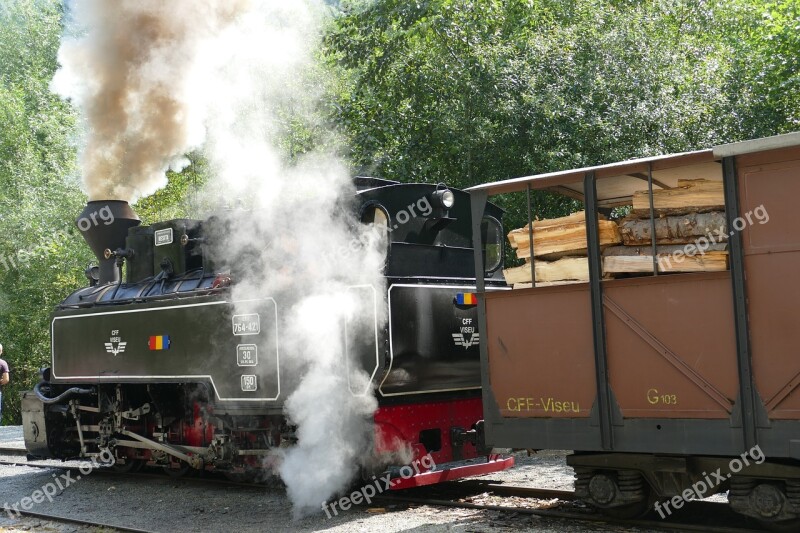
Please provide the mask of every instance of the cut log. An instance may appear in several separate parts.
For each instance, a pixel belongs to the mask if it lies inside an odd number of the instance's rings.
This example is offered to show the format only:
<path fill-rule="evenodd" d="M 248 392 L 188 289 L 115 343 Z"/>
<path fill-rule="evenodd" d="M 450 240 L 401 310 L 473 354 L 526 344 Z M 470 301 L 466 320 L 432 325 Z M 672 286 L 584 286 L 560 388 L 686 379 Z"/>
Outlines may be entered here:
<path fill-rule="evenodd" d="M 711 236 L 715 241 L 727 241 L 728 236 L 725 216 L 724 212 L 715 211 L 706 213 L 691 213 L 686 215 L 661 217 L 655 220 L 656 240 L 657 244 L 687 244 L 695 242 L 698 238 Z M 637 218 L 627 218 L 621 221 L 619 226 L 623 241 L 626 246 L 646 245 L 651 243 L 651 229 L 649 217 L 645 219 Z"/>
<path fill-rule="evenodd" d="M 588 264 L 588 257 L 567 257 L 551 262 L 535 260 L 536 278 L 537 286 L 541 281 L 542 283 L 569 280 L 588 281 L 589 277 Z M 503 273 L 507 284 L 512 285 L 520 283 L 531 283 L 531 271 L 530 264 L 523 265 L 504 270 Z"/>
<path fill-rule="evenodd" d="M 538 227 L 534 224 L 533 234 L 534 242 L 534 254 L 537 258 L 554 259 L 566 255 L 573 255 L 584 254 L 587 246 L 586 228 L 584 222 Z M 605 246 L 622 243 L 622 239 L 617 225 L 614 221 L 599 220 L 599 229 L 600 245 Z M 510 234 L 516 244 L 517 257 L 522 259 L 530 258 L 529 233 L 527 229 L 516 230 Z"/>
<path fill-rule="evenodd" d="M 534 228 L 544 228 L 554 226 L 561 226 L 571 224 L 585 223 L 585 211 L 580 211 L 567 216 L 551 219 L 536 220 L 532 223 Z M 523 226 L 525 227 L 512 230 L 508 235 L 508 239 L 512 248 L 517 249 L 517 244 L 515 238 L 515 234 L 528 233 L 528 225 Z M 598 220 L 607 220 L 605 216 L 601 214 L 598 214 Z"/>
<path fill-rule="evenodd" d="M 694 212 L 724 211 L 724 194 L 722 181 L 714 181 L 702 179 L 696 180 L 678 180 L 678 186 L 671 189 L 653 189 L 653 200 L 654 208 L 660 215 L 683 214 Z M 649 217 L 650 207 L 648 190 L 634 192 L 632 199 L 633 209 L 632 213 L 636 216 L 644 216 Z"/>
<path fill-rule="evenodd" d="M 705 272 L 724 271 L 728 269 L 728 252 L 720 251 L 713 251 L 691 256 L 662 253 L 658 253 L 658 262 L 659 272 L 664 273 L 691 272 Z M 633 273 L 653 273 L 653 260 L 652 255 L 605 255 L 603 259 L 603 273 L 608 274 Z"/>
<path fill-rule="evenodd" d="M 577 284 L 582 283 L 588 283 L 584 280 L 563 280 L 565 281 L 545 282 L 537 282 L 536 287 L 545 287 L 563 285 Z M 531 288 L 533 285 L 529 282 L 527 283 L 517 283 L 513 285 L 513 289 L 520 289 Z"/>
<path fill-rule="evenodd" d="M 652 249 L 650 245 L 644 245 L 640 246 L 614 246 L 606 248 L 602 254 L 604 257 L 613 256 L 621 256 L 652 255 Z M 691 246 L 681 245 L 657 245 L 657 252 L 659 255 L 670 254 L 674 254 L 679 252 L 686 253 L 687 249 L 691 254 L 700 253 L 695 249 L 691 249 Z M 729 246 L 725 243 L 709 245 L 704 251 L 707 253 L 715 251 L 720 252 L 726 251 Z"/>

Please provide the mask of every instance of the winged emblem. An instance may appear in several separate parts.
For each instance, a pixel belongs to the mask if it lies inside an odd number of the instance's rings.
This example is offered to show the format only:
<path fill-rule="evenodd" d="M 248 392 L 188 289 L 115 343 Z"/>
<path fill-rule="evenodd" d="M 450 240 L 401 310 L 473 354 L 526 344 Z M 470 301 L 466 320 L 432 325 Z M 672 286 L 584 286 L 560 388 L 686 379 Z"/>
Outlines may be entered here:
<path fill-rule="evenodd" d="M 456 346 L 463 346 L 466 350 L 479 342 L 479 333 L 472 333 L 470 340 L 465 340 L 464 334 L 460 333 L 453 333 L 452 336 Z"/>
<path fill-rule="evenodd" d="M 111 353 L 115 356 L 119 354 L 124 352 L 126 347 L 127 342 L 119 342 L 115 348 L 113 343 L 107 342 L 105 345 L 107 353 Z"/>

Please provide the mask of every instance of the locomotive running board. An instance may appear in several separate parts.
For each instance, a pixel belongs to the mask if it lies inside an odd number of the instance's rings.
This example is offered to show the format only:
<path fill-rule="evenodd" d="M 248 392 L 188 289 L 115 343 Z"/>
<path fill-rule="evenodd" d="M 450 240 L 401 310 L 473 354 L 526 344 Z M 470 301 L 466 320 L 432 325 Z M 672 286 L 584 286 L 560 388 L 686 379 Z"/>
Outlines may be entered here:
<path fill-rule="evenodd" d="M 443 469 L 425 472 L 419 474 L 408 478 L 399 477 L 391 479 L 391 486 L 390 490 L 400 490 L 420 487 L 463 478 L 468 477 L 487 474 L 504 470 L 513 467 L 515 462 L 514 457 L 505 457 L 497 455 L 491 455 L 484 462 L 464 464 L 466 462 L 461 462 L 462 466 L 456 466 L 449 468 L 445 465 Z"/>

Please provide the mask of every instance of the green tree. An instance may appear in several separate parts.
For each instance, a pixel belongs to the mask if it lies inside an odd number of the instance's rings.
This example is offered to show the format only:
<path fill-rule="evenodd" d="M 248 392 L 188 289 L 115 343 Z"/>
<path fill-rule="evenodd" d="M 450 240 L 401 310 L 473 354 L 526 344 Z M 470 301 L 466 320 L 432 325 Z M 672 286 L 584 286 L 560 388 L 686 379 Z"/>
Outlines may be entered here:
<path fill-rule="evenodd" d="M 791 129 L 791 117 L 776 104 L 767 113 L 751 61 L 744 54 L 766 61 L 772 51 L 759 31 L 777 32 L 762 25 L 760 2 L 671 0 L 652 2 L 613 0 L 483 0 L 431 0 L 423 2 L 380 0 L 373 2 L 342 2 L 342 12 L 326 35 L 324 58 L 347 79 L 343 89 L 332 97 L 336 102 L 335 122 L 342 128 L 350 146 L 353 165 L 364 172 L 401 180 L 440 182 L 462 187 L 482 182 L 656 154 L 690 150 Z M 543 196 L 536 199 L 541 216 L 552 216 L 574 208 L 574 204 Z M 522 203 L 505 201 L 510 225 L 521 224 Z M 777 88 L 788 75 L 785 70 L 763 68 L 777 74 L 766 85 Z M 735 38 L 742 30 L 754 32 L 750 42 Z"/>
<path fill-rule="evenodd" d="M 49 361 L 48 316 L 58 301 L 80 282 L 82 266 L 88 261 L 88 254 L 76 229 L 70 227 L 84 200 L 74 178 L 76 171 L 73 143 L 75 116 L 70 107 L 49 91 L 49 84 L 56 67 L 62 13 L 59 3 L 53 1 L 14 0 L 5 3 L 0 13 L 0 339 L 4 346 L 4 357 L 11 366 L 11 384 L 5 387 L 3 417 L 6 422 L 19 422 L 18 392 L 27 388 L 37 379 L 37 371 Z"/>
<path fill-rule="evenodd" d="M 730 23 L 731 35 L 740 42 L 740 46 L 746 52 L 739 55 L 738 67 L 742 73 L 741 78 L 749 83 L 759 105 L 759 116 L 771 116 L 777 126 L 775 133 L 800 130 L 800 0 L 782 0 L 765 2 L 737 4 L 737 8 L 732 14 Z"/>
<path fill-rule="evenodd" d="M 76 156 L 77 116 L 72 107 L 50 91 L 50 82 L 57 67 L 56 57 L 62 31 L 62 4 L 54 0 L 11 0 L 0 7 L 0 342 L 4 347 L 4 357 L 12 367 L 11 382 L 4 390 L 3 420 L 7 423 L 20 423 L 18 393 L 30 389 L 38 379 L 38 369 L 50 365 L 49 317 L 55 306 L 71 292 L 87 283 L 83 273 L 86 266 L 95 260 L 73 223 L 87 201 L 80 189 Z M 181 174 L 170 173 L 167 187 L 135 205 L 145 223 L 167 218 L 188 216 L 194 208 L 192 191 L 204 182 L 205 164 L 199 155 L 191 154 L 192 164 Z"/>

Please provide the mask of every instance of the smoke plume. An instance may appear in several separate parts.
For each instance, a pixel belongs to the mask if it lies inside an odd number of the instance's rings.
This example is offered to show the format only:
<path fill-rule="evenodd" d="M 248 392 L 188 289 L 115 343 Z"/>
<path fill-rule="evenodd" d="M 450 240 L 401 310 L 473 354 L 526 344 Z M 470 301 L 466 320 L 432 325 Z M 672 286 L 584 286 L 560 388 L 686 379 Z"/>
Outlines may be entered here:
<path fill-rule="evenodd" d="M 214 175 L 200 195 L 200 202 L 233 228 L 212 254 L 235 269 L 233 300 L 273 297 L 278 303 L 282 398 L 287 418 L 297 427 L 297 444 L 284 452 L 279 471 L 298 515 L 320 510 L 320 504 L 348 487 L 372 448 L 372 414 L 377 405 L 367 375 L 349 360 L 342 341 L 345 321 L 351 330 L 374 328 L 385 319 L 378 310 L 383 309 L 383 233 L 356 222 L 351 203 L 355 192 L 345 166 L 330 154 L 314 153 L 288 162 L 286 140 L 295 121 L 318 127 L 313 119 L 322 77 L 312 60 L 325 10 L 319 2 L 275 0 L 75 0 L 73 16 L 82 32 L 64 41 L 60 54 L 61 67 L 53 86 L 79 106 L 85 117 L 86 139 L 82 157 L 85 183 L 90 199 L 133 199 L 151 193 L 165 183 L 165 168 L 180 168 L 186 151 L 201 146 Z M 241 209 L 225 211 L 224 205 L 241 205 Z"/>
<path fill-rule="evenodd" d="M 213 49 L 223 31 L 231 27 L 247 9 L 247 0 L 94 0 L 77 0 L 70 3 L 71 36 L 63 40 L 57 57 L 61 66 L 53 81 L 54 90 L 80 108 L 85 124 L 85 139 L 82 147 L 81 164 L 85 191 L 91 200 L 116 199 L 130 201 L 150 194 L 166 184 L 166 169 L 180 170 L 188 163 L 183 154 L 203 144 L 203 90 L 197 91 L 211 74 L 203 60 L 204 50 Z"/>

